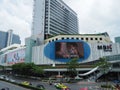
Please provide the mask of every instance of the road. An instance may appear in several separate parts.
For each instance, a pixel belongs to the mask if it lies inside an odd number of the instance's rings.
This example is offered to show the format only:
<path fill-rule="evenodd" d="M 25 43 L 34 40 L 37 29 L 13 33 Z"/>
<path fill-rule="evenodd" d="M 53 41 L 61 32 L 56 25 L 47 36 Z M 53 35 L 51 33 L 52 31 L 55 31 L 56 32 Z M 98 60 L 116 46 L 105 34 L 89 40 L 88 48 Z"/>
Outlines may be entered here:
<path fill-rule="evenodd" d="M 11 84 L 3 81 L 0 81 L 0 90 L 3 88 L 4 88 L 8 87 L 9 89 L 10 90 L 29 90 L 31 89 L 26 89 L 22 87 Z"/>
<path fill-rule="evenodd" d="M 89 82 L 85 82 L 81 81 L 83 82 L 73 83 L 63 83 L 70 88 L 72 90 L 80 90 L 80 88 L 86 87 L 90 89 L 88 90 L 101 90 L 99 88 L 101 84 L 104 84 L 102 83 Z M 49 85 L 48 82 L 43 82 L 39 80 L 29 79 L 25 78 L 13 77 L 15 78 L 11 77 L 14 79 L 19 83 L 23 81 L 27 81 L 32 83 L 33 84 L 31 85 L 36 87 L 37 84 L 40 84 L 44 86 L 46 90 L 59 90 L 57 89 L 56 89 L 54 85 Z"/>
<path fill-rule="evenodd" d="M 80 88 L 87 87 L 88 89 L 89 90 L 102 90 L 104 89 L 100 89 L 100 86 L 104 84 L 103 82 L 99 83 L 93 82 L 88 82 L 80 81 L 82 82 L 74 83 L 63 83 L 70 88 L 72 90 L 80 90 Z M 12 77 L 10 76 L 8 77 L 13 79 L 18 83 L 20 83 L 24 81 L 27 81 L 32 83 L 32 86 L 36 87 L 37 84 L 40 84 L 44 86 L 45 88 L 45 90 L 57 90 L 54 85 L 49 85 L 48 82 L 43 82 L 39 80 L 31 79 L 23 78 L 19 77 L 21 78 L 17 77 Z M 2 87 L 6 87 L 7 86 L 8 87 L 9 85 L 10 90 L 27 90 L 29 89 L 25 89 L 14 85 L 8 84 L 10 83 L 0 82 L 0 89 Z"/>
<path fill-rule="evenodd" d="M 50 85 L 46 82 L 43 82 L 39 80 L 31 79 L 23 78 L 15 77 L 11 77 L 15 80 L 17 81 L 15 82 L 21 83 L 22 81 L 26 81 L 31 82 L 32 86 L 36 87 L 37 85 L 38 84 L 43 85 L 45 88 L 45 90 L 59 90 L 57 89 L 56 89 L 54 85 Z"/>

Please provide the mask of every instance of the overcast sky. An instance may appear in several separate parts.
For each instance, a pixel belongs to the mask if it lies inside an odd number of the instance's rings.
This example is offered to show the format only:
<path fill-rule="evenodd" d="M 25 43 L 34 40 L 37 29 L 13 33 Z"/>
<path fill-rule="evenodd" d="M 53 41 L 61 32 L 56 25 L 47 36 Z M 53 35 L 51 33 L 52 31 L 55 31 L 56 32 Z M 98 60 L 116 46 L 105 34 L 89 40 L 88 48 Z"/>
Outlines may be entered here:
<path fill-rule="evenodd" d="M 114 37 L 120 36 L 120 0 L 62 0 L 78 14 L 79 24 L 79 33 L 84 34 L 90 34 L 97 33 L 108 32 L 108 33 L 113 41 L 114 39 Z M 8 31 L 9 29 L 13 29 L 13 32 L 16 34 L 20 35 L 21 41 L 22 39 L 22 44 L 24 44 L 24 40 L 25 38 L 30 36 L 31 34 L 32 21 L 33 7 L 33 0 L 0 0 L 0 30 L 3 31 Z"/>

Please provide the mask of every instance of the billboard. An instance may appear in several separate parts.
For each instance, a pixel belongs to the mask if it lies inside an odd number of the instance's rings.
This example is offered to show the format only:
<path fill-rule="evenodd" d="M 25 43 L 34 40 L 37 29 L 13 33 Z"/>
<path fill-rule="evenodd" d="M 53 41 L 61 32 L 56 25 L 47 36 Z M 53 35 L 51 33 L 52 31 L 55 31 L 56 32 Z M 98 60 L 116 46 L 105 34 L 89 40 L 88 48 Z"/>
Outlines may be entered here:
<path fill-rule="evenodd" d="M 56 42 L 55 45 L 55 58 L 58 59 L 65 59 L 78 58 L 83 58 L 84 56 L 84 52 L 83 43 L 81 42 Z"/>
<path fill-rule="evenodd" d="M 20 63 L 24 62 L 25 58 L 25 49 L 21 49 L 19 50 L 18 50 L 11 52 L 7 54 L 7 61 L 6 59 L 7 63 L 7 64 L 11 64 Z"/>
<path fill-rule="evenodd" d="M 65 40 L 58 40 L 50 42 L 47 44 L 46 45 L 44 48 L 44 55 L 51 60 L 61 62 L 68 62 L 73 58 L 78 58 L 78 62 L 83 62 L 81 61 L 87 60 L 87 59 L 90 55 L 91 52 L 89 44 L 81 40 L 67 39 L 63 39 Z"/>

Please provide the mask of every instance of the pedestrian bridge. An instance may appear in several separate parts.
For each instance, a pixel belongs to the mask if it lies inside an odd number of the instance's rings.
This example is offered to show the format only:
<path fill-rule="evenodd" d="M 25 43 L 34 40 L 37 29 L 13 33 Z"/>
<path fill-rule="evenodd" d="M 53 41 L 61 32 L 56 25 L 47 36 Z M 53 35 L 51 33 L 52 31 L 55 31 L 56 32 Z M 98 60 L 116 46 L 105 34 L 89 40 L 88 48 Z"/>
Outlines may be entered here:
<path fill-rule="evenodd" d="M 108 56 L 105 57 L 108 62 L 113 63 L 119 63 L 120 61 L 120 54 L 116 55 L 112 55 Z"/>
<path fill-rule="evenodd" d="M 81 76 L 87 76 L 97 71 L 98 69 L 99 72 L 94 74 L 94 75 L 91 76 L 87 79 L 91 79 L 95 81 L 95 80 L 104 74 L 110 72 L 108 71 L 112 71 L 112 69 L 115 69 L 114 71 L 117 69 L 115 68 L 110 66 L 110 67 L 106 69 L 106 72 L 102 72 L 104 71 L 100 69 L 98 65 L 97 67 L 96 67 L 85 73 L 81 74 L 78 75 Z M 120 55 L 114 55 L 110 56 L 106 56 L 105 58 L 107 59 L 105 60 L 112 64 L 116 63 L 120 63 Z"/>

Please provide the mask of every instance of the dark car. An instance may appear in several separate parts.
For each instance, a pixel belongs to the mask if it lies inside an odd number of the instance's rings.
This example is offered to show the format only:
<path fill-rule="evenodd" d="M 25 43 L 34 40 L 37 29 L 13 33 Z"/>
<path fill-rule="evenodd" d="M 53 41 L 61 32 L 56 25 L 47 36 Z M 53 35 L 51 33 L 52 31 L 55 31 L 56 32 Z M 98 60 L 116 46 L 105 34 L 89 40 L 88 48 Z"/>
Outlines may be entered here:
<path fill-rule="evenodd" d="M 39 83 L 36 87 L 40 89 L 44 89 L 43 90 L 46 88 L 42 85 L 40 84 Z"/>
<path fill-rule="evenodd" d="M 3 88 L 0 90 L 9 90 L 9 88 L 7 87 Z"/>

